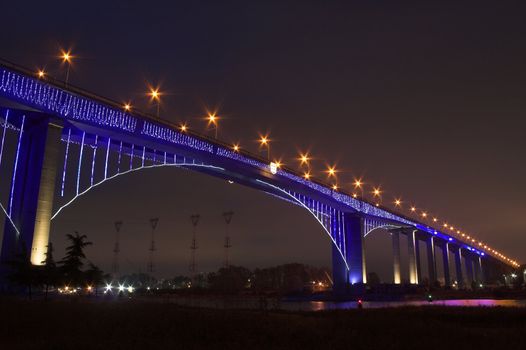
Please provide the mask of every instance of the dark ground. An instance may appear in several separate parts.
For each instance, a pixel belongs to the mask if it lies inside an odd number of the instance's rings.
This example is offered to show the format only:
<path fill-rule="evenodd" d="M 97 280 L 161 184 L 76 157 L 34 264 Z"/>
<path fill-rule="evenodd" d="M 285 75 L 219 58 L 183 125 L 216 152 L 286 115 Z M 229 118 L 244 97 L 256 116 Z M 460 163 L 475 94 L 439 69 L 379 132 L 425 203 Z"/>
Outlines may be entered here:
<path fill-rule="evenodd" d="M 89 302 L 76 300 L 44 301 L 23 301 L 3 298 L 0 302 L 1 321 L 0 328 L 0 349 L 212 349 L 431 349 L 526 349 L 526 308 L 445 308 L 437 307 L 355 310 L 302 313 L 197 309 L 183 308 L 172 304 L 144 303 L 135 301 L 111 302 Z"/>

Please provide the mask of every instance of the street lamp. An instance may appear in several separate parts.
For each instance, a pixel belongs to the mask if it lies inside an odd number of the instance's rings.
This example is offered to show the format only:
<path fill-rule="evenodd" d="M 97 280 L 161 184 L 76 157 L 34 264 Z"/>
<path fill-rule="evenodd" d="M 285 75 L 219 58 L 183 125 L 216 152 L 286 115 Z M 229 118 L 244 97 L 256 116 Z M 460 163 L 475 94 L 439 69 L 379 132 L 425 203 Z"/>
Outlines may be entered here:
<path fill-rule="evenodd" d="M 353 184 L 355 190 L 359 190 L 361 194 L 360 199 L 363 199 L 363 186 L 364 184 L 361 178 L 356 179 L 355 177 Z"/>
<path fill-rule="evenodd" d="M 260 142 L 260 148 L 262 147 L 266 147 L 267 149 L 267 158 L 270 162 L 270 140 L 267 133 L 267 135 L 260 135 L 259 144 Z"/>
<path fill-rule="evenodd" d="M 157 106 L 157 117 L 159 117 L 160 111 L 160 97 L 162 94 L 159 90 L 159 88 L 155 88 L 151 87 L 149 92 L 148 94 L 150 97 L 150 101 L 155 101 Z"/>
<path fill-rule="evenodd" d="M 65 83 L 66 87 L 67 87 L 69 79 L 69 75 L 71 64 L 73 57 L 73 56 L 70 51 L 61 50 L 61 53 L 60 58 L 63 60 L 61 61 L 67 65 L 66 78 Z"/>
<path fill-rule="evenodd" d="M 38 79 L 39 78 L 41 79 L 45 77 L 46 73 L 43 69 L 39 69 L 37 72 Z"/>
<path fill-rule="evenodd" d="M 217 139 L 218 133 L 218 120 L 219 118 L 214 114 L 216 113 L 209 113 L 208 116 L 208 126 L 212 125 L 214 126 L 215 134 L 215 139 Z"/>
<path fill-rule="evenodd" d="M 373 189 L 372 193 L 374 198 L 378 198 L 378 202 L 376 204 L 378 207 L 381 202 L 381 192 L 382 194 L 381 187 L 379 186 L 377 187 L 373 187 Z"/>

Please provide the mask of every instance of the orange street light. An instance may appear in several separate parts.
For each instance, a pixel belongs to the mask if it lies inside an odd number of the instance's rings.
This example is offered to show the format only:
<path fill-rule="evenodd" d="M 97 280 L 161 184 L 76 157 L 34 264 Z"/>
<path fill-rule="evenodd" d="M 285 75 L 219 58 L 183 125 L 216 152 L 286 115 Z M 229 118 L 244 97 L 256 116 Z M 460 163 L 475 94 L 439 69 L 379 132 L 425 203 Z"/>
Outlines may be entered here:
<path fill-rule="evenodd" d="M 159 90 L 159 88 L 156 88 L 150 87 L 150 92 L 149 90 L 148 94 L 150 97 L 150 101 L 152 101 L 156 102 L 157 109 L 157 113 L 156 116 L 159 117 L 160 111 L 160 98 L 162 94 Z"/>
<path fill-rule="evenodd" d="M 336 167 L 334 166 L 328 166 L 326 171 L 329 177 L 335 177 L 337 172 Z"/>
<path fill-rule="evenodd" d="M 271 141 L 268 136 L 269 135 L 260 135 L 259 144 L 260 142 L 260 148 L 262 147 L 266 147 L 267 149 L 267 159 L 270 160 L 270 141 Z"/>
<path fill-rule="evenodd" d="M 67 87 L 69 80 L 69 75 L 70 69 L 72 62 L 73 56 L 70 51 L 61 50 L 61 54 L 60 57 L 62 60 L 67 66 L 65 83 L 66 87 Z"/>
<path fill-rule="evenodd" d="M 214 126 L 215 134 L 214 134 L 216 139 L 217 139 L 218 133 L 218 118 L 215 113 L 209 113 L 208 116 L 207 121 L 208 119 L 208 126 L 212 125 Z"/>
<path fill-rule="evenodd" d="M 46 74 L 44 70 L 42 69 L 41 69 L 37 71 L 37 74 L 38 78 L 42 78 L 41 79 L 45 77 Z"/>

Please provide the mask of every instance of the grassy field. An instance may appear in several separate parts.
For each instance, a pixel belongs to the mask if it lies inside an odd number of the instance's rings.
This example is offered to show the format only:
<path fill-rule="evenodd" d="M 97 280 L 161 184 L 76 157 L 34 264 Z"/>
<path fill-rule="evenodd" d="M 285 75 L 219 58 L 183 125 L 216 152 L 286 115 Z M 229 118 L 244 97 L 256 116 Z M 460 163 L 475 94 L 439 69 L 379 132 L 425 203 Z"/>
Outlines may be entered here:
<path fill-rule="evenodd" d="M 198 309 L 183 308 L 172 304 L 144 303 L 134 301 L 114 302 L 90 302 L 74 300 L 28 302 L 10 299 L 0 299 L 0 349 L 211 349 L 459 349 L 526 349 L 526 309 L 504 308 L 444 308 L 436 307 L 356 310 L 300 313 Z"/>

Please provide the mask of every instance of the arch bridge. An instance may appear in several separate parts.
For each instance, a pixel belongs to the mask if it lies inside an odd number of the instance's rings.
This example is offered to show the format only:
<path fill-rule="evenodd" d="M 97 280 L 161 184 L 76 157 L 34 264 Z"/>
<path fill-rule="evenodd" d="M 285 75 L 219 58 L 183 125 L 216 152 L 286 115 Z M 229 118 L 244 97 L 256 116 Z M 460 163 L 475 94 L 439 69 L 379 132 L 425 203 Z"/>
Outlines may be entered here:
<path fill-rule="evenodd" d="M 437 262 L 435 248 L 440 246 L 444 282 L 447 287 L 452 284 L 450 260 L 454 261 L 454 272 L 459 285 L 497 280 L 502 273 L 512 268 L 510 263 L 458 237 L 390 210 L 335 190 L 321 183 L 309 180 L 290 169 L 275 166 L 267 160 L 205 136 L 189 131 L 182 131 L 178 126 L 142 113 L 125 111 L 119 104 L 52 79 L 39 79 L 34 73 L 9 63 L 0 63 L 0 169 L 9 169 L 11 176 L 0 179 L 0 190 L 8 198 L 0 203 L 1 208 L 6 217 L 0 260 L 4 262 L 13 257 L 22 244 L 30 250 L 32 264 L 41 264 L 44 260 L 49 237 L 51 221 L 66 207 L 81 197 L 91 189 L 115 177 L 146 168 L 171 166 L 200 172 L 259 190 L 304 208 L 323 229 L 332 242 L 334 287 L 342 290 L 348 286 L 366 283 L 365 247 L 364 239 L 371 231 L 381 228 L 388 230 L 392 237 L 394 283 L 401 284 L 400 235 L 406 236 L 409 261 L 409 283 L 416 284 L 423 282 L 420 260 L 419 241 L 425 242 L 428 261 L 428 276 L 431 281 L 437 280 Z"/>

